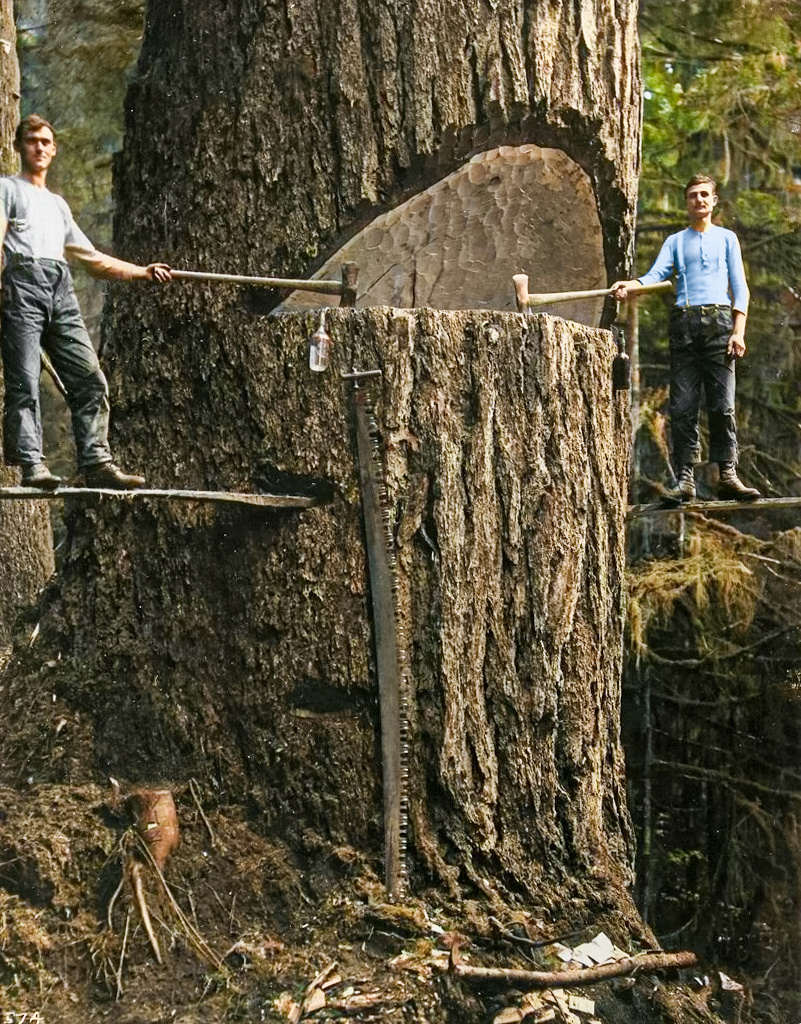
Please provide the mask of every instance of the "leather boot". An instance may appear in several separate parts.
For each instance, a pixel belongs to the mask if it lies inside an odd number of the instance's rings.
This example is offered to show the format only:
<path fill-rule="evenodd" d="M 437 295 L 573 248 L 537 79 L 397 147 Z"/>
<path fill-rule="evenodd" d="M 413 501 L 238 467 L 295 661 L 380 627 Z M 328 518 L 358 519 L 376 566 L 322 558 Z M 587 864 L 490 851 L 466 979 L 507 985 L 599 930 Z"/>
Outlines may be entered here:
<path fill-rule="evenodd" d="M 61 483 L 61 478 L 52 474 L 48 468 L 44 463 L 38 463 L 36 464 L 23 466 L 21 483 L 23 487 L 28 487 L 47 490 L 56 490 Z"/>
<path fill-rule="evenodd" d="M 144 477 L 137 475 L 125 473 L 113 463 L 107 462 L 86 468 L 83 474 L 86 487 L 92 488 L 120 490 L 136 489 L 144 487 L 146 482 Z"/>
<path fill-rule="evenodd" d="M 670 496 L 677 501 L 684 502 L 693 501 L 696 497 L 696 491 L 693 468 L 692 464 L 688 464 L 680 467 L 677 474 L 677 487 L 675 491 L 672 491 Z"/>
<path fill-rule="evenodd" d="M 761 497 L 761 493 L 755 488 L 746 486 L 738 477 L 734 463 L 719 463 L 720 479 L 718 487 L 718 498 L 722 500 L 755 500 Z"/>

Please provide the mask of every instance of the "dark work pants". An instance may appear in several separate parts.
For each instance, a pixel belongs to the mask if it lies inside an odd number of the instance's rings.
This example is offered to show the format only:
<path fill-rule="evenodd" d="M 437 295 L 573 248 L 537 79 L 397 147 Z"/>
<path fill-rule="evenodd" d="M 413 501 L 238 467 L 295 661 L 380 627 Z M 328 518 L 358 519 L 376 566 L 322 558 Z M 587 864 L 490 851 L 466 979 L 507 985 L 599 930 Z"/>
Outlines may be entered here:
<path fill-rule="evenodd" d="M 76 445 L 79 470 L 112 460 L 108 442 L 109 405 L 107 383 L 81 317 L 68 266 L 61 261 L 12 257 L 2 274 L 2 353 L 5 388 L 4 422 L 4 454 L 6 463 L 12 465 L 33 465 L 43 460 L 39 383 L 41 368 L 40 346 L 46 351 L 65 387 Z"/>
<path fill-rule="evenodd" d="M 709 429 L 709 460 L 718 463 L 736 463 L 738 454 L 735 415 L 735 359 L 727 354 L 727 346 L 733 327 L 732 307 L 720 305 L 673 307 L 669 322 L 670 366 L 670 410 L 674 465 L 675 470 L 698 461 L 700 455 L 699 418 L 702 388 L 705 394 Z"/>

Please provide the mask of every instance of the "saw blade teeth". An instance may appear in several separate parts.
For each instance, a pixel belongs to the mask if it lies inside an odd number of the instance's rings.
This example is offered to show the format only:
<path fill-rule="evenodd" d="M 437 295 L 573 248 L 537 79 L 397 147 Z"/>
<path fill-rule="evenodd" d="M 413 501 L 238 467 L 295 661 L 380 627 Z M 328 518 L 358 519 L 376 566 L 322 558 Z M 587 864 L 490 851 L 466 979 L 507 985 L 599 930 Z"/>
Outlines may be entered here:
<path fill-rule="evenodd" d="M 394 852 L 389 832 L 387 838 L 387 865 L 397 856 L 397 865 L 388 869 L 386 884 L 391 898 L 401 898 L 405 893 L 408 874 L 407 855 L 410 770 L 409 766 L 408 683 L 406 632 L 400 625 L 398 610 L 399 580 L 396 554 L 395 521 L 394 509 L 390 506 L 381 430 L 378 425 L 374 398 L 365 394 L 365 387 L 356 387 L 357 437 L 359 449 L 359 464 L 365 514 L 370 520 L 371 528 L 368 532 L 368 545 L 377 541 L 383 550 L 382 586 L 389 605 L 388 611 L 392 621 L 397 662 L 396 684 L 398 688 L 395 725 L 399 748 L 388 764 L 384 764 L 385 772 L 397 773 L 397 802 L 392 810 L 393 826 L 397 837 Z M 366 494 L 368 485 L 371 493 L 368 501 Z"/>

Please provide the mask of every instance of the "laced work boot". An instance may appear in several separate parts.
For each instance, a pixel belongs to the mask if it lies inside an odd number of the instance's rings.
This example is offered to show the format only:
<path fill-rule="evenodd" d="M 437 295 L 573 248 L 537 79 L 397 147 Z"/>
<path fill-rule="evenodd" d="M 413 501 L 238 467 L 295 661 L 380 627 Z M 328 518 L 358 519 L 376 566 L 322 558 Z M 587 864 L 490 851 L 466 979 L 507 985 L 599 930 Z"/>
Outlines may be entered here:
<path fill-rule="evenodd" d="M 53 490 L 57 489 L 61 482 L 61 478 L 52 474 L 48 468 L 43 462 L 31 465 L 24 465 L 22 472 L 22 486 L 48 490 Z"/>
<path fill-rule="evenodd" d="M 696 498 L 696 491 L 693 468 L 693 465 L 684 465 L 679 468 L 677 475 L 677 488 L 671 495 L 675 500 L 683 502 L 691 501 Z"/>
<path fill-rule="evenodd" d="M 719 463 L 720 478 L 718 489 L 718 498 L 725 500 L 755 500 L 761 497 L 760 492 L 755 488 L 747 486 L 738 478 L 734 463 Z"/>
<path fill-rule="evenodd" d="M 85 485 L 90 488 L 109 489 L 119 490 L 136 489 L 144 487 L 146 482 L 143 476 L 125 473 L 113 463 L 109 462 L 88 467 L 84 472 Z"/>

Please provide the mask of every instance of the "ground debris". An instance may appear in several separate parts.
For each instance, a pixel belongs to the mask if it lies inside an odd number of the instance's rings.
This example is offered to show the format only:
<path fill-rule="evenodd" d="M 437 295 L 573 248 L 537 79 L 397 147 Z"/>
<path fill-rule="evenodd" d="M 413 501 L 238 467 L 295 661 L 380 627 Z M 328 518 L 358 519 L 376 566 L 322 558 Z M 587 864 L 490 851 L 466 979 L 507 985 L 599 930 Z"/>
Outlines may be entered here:
<path fill-rule="evenodd" d="M 107 1024 L 168 1020 L 166 1008 L 177 1008 L 179 1024 L 214 1024 L 226 1020 L 262 1020 L 285 1024 L 348 1019 L 361 1024 L 486 1024 L 503 1014 L 496 1024 L 564 1024 L 558 1004 L 547 1000 L 550 989 L 508 995 L 491 984 L 492 994 L 448 969 L 451 957 L 500 964 L 498 933 L 489 922 L 490 907 L 477 900 L 458 904 L 416 896 L 401 907 L 384 903 L 382 882 L 358 861 L 335 854 L 320 839 L 319 891 L 282 845 L 258 833 L 240 809 L 215 806 L 209 796 L 200 817 L 195 793 L 183 783 L 173 785 L 183 839 L 170 858 L 167 881 L 172 901 L 143 850 L 141 864 L 150 882 L 154 924 L 164 963 L 159 967 L 123 884 L 122 834 L 139 851 L 139 839 L 106 788 L 51 785 L 0 790 L 6 853 L 0 870 L 0 942 L 9 980 L 0 975 L 0 1006 L 22 1012 L 37 1009 L 57 1024 L 90 1024 L 111 1006 Z M 569 1012 L 583 1024 L 636 1024 L 683 1020 L 678 1011 L 665 1018 L 649 1004 L 641 1015 L 626 1010 L 609 1016 L 594 989 L 595 1018 L 568 1002 Z M 545 934 L 565 936 L 577 923 L 541 924 L 539 908 L 521 912 L 532 944 Z M 537 953 L 546 962 L 560 964 L 552 943 Z M 511 907 L 491 909 L 518 927 Z M 651 999 L 651 977 L 638 983 L 644 998 Z M 700 1006 L 697 1021 L 718 1022 Z M 624 1006 L 607 985 L 605 999 Z M 518 953 L 530 965 L 531 943 Z M 210 844 L 210 834 L 225 836 L 225 843 Z M 185 919 L 178 927 L 173 899 Z M 204 936 L 205 945 L 192 944 L 192 936 Z M 225 951 L 222 957 L 208 956 L 209 949 Z"/>
<path fill-rule="evenodd" d="M 284 992 L 274 1001 L 274 1008 L 285 1016 L 291 1024 L 299 1024 L 302 1020 L 315 1016 L 320 1010 L 329 1010 L 336 1017 L 360 1016 L 366 1011 L 391 1011 L 402 1004 L 388 993 L 372 985 L 365 991 L 360 991 L 351 983 L 345 983 L 341 975 L 333 973 L 337 965 L 332 963 L 325 968 L 308 984 L 299 998 L 294 998 L 290 992 Z M 340 993 L 331 991 L 341 988 Z"/>

